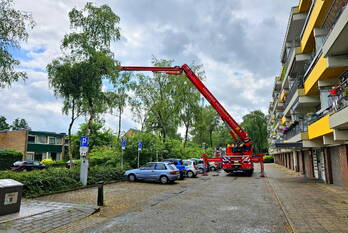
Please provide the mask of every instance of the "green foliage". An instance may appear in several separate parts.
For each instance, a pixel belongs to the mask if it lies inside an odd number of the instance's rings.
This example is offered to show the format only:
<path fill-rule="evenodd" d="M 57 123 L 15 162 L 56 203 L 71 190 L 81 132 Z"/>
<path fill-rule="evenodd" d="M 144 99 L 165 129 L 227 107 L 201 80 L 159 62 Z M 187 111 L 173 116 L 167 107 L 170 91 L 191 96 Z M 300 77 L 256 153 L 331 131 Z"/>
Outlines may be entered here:
<path fill-rule="evenodd" d="M 102 120 L 98 120 L 92 124 L 90 132 L 91 134 L 89 137 L 89 148 L 92 152 L 94 148 L 99 147 L 107 146 L 111 147 L 116 145 L 116 141 L 117 139 L 115 135 L 113 135 L 110 129 L 104 129 L 104 121 Z M 80 137 L 82 136 L 86 136 L 88 133 L 88 127 L 87 123 L 82 123 L 76 135 L 72 136 L 71 146 L 71 150 L 75 158 L 79 158 L 79 147 Z"/>
<path fill-rule="evenodd" d="M 51 158 L 48 158 L 41 160 L 41 163 L 45 165 L 48 165 L 53 163 L 53 160 Z"/>
<path fill-rule="evenodd" d="M 62 160 L 56 160 L 58 161 L 53 161 L 49 163 L 45 164 L 47 168 L 56 167 L 65 167 L 66 165 L 66 161 Z"/>
<path fill-rule="evenodd" d="M 201 145 L 204 143 L 208 145 L 210 146 L 208 147 L 213 147 L 213 133 L 216 129 L 219 123 L 220 119 L 219 115 L 217 113 L 214 108 L 209 105 L 210 106 L 201 107 L 196 113 L 194 127 L 191 133 L 193 136 L 193 141 Z"/>
<path fill-rule="evenodd" d="M 106 146 L 102 146 L 104 147 L 98 147 L 92 150 L 89 154 L 89 164 L 91 167 L 96 166 L 103 166 L 114 167 L 121 164 L 121 156 L 120 151 L 114 148 Z"/>
<path fill-rule="evenodd" d="M 29 172 L 14 172 L 12 171 L 0 172 L 0 179 L 4 179 L 4 178 L 16 180 L 24 184 L 24 197 L 36 197 L 42 195 L 64 190 L 75 189 L 81 187 L 82 185 L 79 181 L 79 168 L 77 167 L 72 169 L 60 168 L 50 168 L 42 170 L 36 170 Z M 92 167 L 89 172 L 88 181 L 88 185 L 96 184 L 99 181 L 117 181 L 121 180 L 123 175 L 124 171 L 116 168 L 106 167 Z"/>
<path fill-rule="evenodd" d="M 260 112 L 262 111 L 257 110 L 250 113 L 244 116 L 243 119 L 241 126 L 248 134 L 251 139 L 252 139 L 254 152 L 259 153 L 263 152 L 263 153 L 268 151 L 268 144 L 267 137 L 268 139 L 267 124 L 267 118 L 264 113 Z"/>
<path fill-rule="evenodd" d="M 25 119 L 16 118 L 13 122 L 11 128 L 13 129 L 11 130 L 15 130 L 24 129 L 31 130 L 31 129 Z"/>
<path fill-rule="evenodd" d="M 16 49 L 20 48 L 20 41 L 26 41 L 28 37 L 27 29 L 35 27 L 33 22 L 31 14 L 14 9 L 13 6 L 14 5 L 13 0 L 0 0 L 0 71 L 0 88 L 3 88 L 12 84 L 12 83 L 21 79 L 26 79 L 27 77 L 26 73 L 21 71 L 15 71 L 15 67 L 21 63 L 18 60 L 14 59 L 12 55 L 10 54 L 9 49 Z"/>
<path fill-rule="evenodd" d="M 163 72 L 153 73 L 153 77 L 142 74 L 137 74 L 137 82 L 135 86 L 135 98 L 139 105 L 144 105 L 143 110 L 145 110 L 145 117 L 144 121 L 146 129 L 150 131 L 158 132 L 163 142 L 165 142 L 167 138 L 176 136 L 177 130 L 179 124 L 178 113 L 178 107 L 174 98 L 175 90 L 175 78 L 169 77 L 171 76 Z M 154 58 L 152 62 L 154 66 L 172 66 L 172 61 L 164 60 L 159 60 Z"/>
<path fill-rule="evenodd" d="M 3 116 L 0 116 L 0 130 L 6 130 L 10 129 L 10 125 L 7 123 L 7 119 Z"/>
<path fill-rule="evenodd" d="M 22 153 L 12 150 L 3 150 L 5 151 L 0 151 L 0 170 L 5 170 L 9 169 L 12 164 L 17 161 L 21 161 L 23 156 Z"/>
<path fill-rule="evenodd" d="M 81 185 L 78 179 L 78 170 L 72 170 L 61 168 L 51 168 L 53 169 L 36 170 L 29 172 L 4 172 L 0 173 L 0 178 L 4 178 L 13 179 L 20 182 L 24 184 L 24 197 L 34 197 L 53 192 L 75 188 L 81 186 Z"/>
<path fill-rule="evenodd" d="M 274 163 L 274 159 L 273 155 L 266 155 L 262 157 L 264 158 L 263 159 L 264 163 Z"/>

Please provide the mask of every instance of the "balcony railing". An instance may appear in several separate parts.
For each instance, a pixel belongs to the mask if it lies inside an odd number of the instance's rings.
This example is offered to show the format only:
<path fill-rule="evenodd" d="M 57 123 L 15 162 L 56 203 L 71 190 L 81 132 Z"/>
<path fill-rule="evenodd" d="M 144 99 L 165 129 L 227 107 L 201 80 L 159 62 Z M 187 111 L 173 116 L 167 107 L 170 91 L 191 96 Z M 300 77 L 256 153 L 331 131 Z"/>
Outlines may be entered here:
<path fill-rule="evenodd" d="M 324 44 L 326 41 L 331 32 L 339 18 L 345 8 L 347 4 L 344 1 L 340 0 L 334 0 L 331 6 L 325 19 L 322 27 L 327 33 L 322 44 Z"/>
<path fill-rule="evenodd" d="M 301 120 L 296 122 L 288 128 L 284 134 L 284 140 L 287 140 L 303 132 L 307 132 L 308 121 L 304 120 Z"/>
<path fill-rule="evenodd" d="M 290 90 L 286 99 L 285 104 L 285 108 L 286 108 L 294 95 L 299 88 L 303 88 L 303 75 L 298 75 L 295 80 L 293 84 L 290 88 Z"/>

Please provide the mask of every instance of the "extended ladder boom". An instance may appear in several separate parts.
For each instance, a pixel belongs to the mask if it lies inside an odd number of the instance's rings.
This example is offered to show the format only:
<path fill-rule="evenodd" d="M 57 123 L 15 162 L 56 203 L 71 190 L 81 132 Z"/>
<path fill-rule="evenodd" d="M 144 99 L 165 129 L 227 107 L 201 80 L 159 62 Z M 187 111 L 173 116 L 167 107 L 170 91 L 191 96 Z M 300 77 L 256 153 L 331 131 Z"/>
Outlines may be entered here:
<path fill-rule="evenodd" d="M 192 83 L 203 96 L 207 99 L 214 109 L 215 109 L 222 119 L 239 138 L 244 142 L 250 142 L 250 138 L 248 137 L 246 133 L 230 115 L 226 110 L 213 95 L 207 88 L 196 74 L 192 71 L 188 65 L 185 64 L 180 67 L 179 66 L 173 67 L 150 67 L 128 66 L 124 66 L 120 67 L 120 70 L 127 71 L 143 71 L 162 72 L 166 72 L 167 74 L 178 75 L 184 72 L 189 79 Z"/>

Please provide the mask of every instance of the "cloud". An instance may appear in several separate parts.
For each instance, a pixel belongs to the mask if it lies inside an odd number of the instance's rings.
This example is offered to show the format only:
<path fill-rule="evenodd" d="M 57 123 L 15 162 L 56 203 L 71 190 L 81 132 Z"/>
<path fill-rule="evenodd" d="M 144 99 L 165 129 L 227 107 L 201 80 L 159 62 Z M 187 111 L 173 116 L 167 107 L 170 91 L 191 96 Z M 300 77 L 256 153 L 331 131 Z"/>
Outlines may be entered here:
<path fill-rule="evenodd" d="M 279 70 L 279 55 L 291 6 L 296 5 L 299 1 L 267 0 L 244 1 L 240 0 L 173 0 L 169 1 L 135 0 L 122 0 L 106 1 L 102 0 L 94 3 L 98 5 L 106 3 L 120 16 L 121 40 L 111 45 L 117 59 L 124 65 L 150 65 L 153 56 L 175 60 L 175 64 L 180 65 L 194 61 L 198 64 L 203 64 L 207 78 L 204 82 L 212 92 L 222 103 L 231 114 L 238 120 L 245 114 L 252 110 L 261 109 L 266 112 L 271 96 L 273 81 Z M 86 1 L 79 0 L 39 0 L 33 1 L 17 0 L 15 5 L 18 9 L 31 12 L 37 25 L 30 33 L 29 41 L 22 43 L 22 50 L 18 51 L 17 57 L 22 61 L 19 69 L 27 71 L 29 79 L 24 82 L 18 82 L 11 87 L 0 90 L 2 111 L 1 115 L 5 115 L 10 121 L 18 117 L 27 119 L 31 127 L 36 130 L 45 130 L 61 132 L 66 131 L 69 118 L 61 114 L 62 101 L 54 96 L 48 85 L 47 74 L 45 70 L 47 64 L 60 55 L 60 44 L 65 34 L 69 32 L 68 12 L 74 7 L 82 8 Z M 123 118 L 123 130 L 138 126 L 134 121 L 130 110 L 127 108 Z M 107 126 L 115 130 L 117 123 L 116 117 L 106 113 L 105 117 Z M 83 122 L 83 118 L 77 122 Z"/>

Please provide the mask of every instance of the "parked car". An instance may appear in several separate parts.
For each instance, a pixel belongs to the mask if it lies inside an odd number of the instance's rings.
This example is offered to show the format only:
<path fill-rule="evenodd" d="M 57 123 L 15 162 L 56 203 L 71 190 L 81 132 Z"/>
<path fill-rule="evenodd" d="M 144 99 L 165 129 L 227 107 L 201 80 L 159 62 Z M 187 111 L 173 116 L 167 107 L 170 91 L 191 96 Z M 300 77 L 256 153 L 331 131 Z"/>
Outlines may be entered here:
<path fill-rule="evenodd" d="M 171 158 L 170 159 L 166 159 L 162 161 L 165 162 L 166 162 L 174 164 L 179 171 L 180 173 L 180 178 L 178 179 L 183 180 L 186 174 L 186 168 L 184 164 L 183 165 L 183 160 L 179 159 Z"/>
<path fill-rule="evenodd" d="M 37 169 L 42 169 L 46 168 L 46 166 L 37 161 L 17 161 L 9 168 L 14 171 L 29 171 Z"/>
<path fill-rule="evenodd" d="M 200 173 L 203 173 L 204 169 L 204 164 L 203 159 L 193 158 L 190 160 L 195 161 L 197 167 Z"/>
<path fill-rule="evenodd" d="M 160 183 L 165 184 L 169 182 L 173 182 L 179 178 L 179 171 L 173 164 L 164 162 L 150 162 L 137 169 L 135 169 L 129 170 L 124 173 L 125 178 L 129 180 L 131 182 L 138 180 L 159 181 Z"/>
<path fill-rule="evenodd" d="M 195 165 L 195 161 L 189 160 L 183 160 L 183 164 L 185 165 L 186 169 L 186 176 L 190 178 L 193 178 L 197 176 L 198 174 L 198 168 L 196 164 Z"/>
<path fill-rule="evenodd" d="M 209 171 L 214 171 L 218 170 L 218 167 L 215 162 L 209 162 Z"/>

